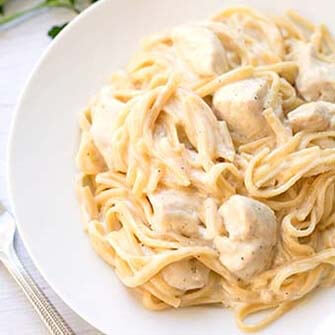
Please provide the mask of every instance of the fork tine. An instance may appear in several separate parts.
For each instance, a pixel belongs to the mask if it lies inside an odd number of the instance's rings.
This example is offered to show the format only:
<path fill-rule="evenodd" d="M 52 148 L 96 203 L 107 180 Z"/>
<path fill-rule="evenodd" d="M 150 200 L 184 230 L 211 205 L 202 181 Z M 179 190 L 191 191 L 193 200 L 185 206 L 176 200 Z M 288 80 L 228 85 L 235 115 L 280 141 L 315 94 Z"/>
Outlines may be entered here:
<path fill-rule="evenodd" d="M 10 247 L 13 245 L 16 228 L 16 226 L 14 218 L 0 203 L 0 253 L 6 253 L 8 252 Z"/>

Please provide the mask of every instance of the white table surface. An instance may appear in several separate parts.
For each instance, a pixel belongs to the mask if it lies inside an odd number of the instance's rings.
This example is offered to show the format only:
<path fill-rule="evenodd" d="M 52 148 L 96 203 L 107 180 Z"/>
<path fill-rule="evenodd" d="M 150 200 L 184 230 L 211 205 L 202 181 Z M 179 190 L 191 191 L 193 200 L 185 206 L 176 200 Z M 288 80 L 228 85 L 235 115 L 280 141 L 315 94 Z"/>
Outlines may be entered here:
<path fill-rule="evenodd" d="M 4 30 L 0 30 L 0 202 L 9 208 L 6 186 L 6 151 L 9 129 L 17 99 L 32 69 L 43 52 L 50 43 L 50 38 L 45 34 L 52 24 L 62 24 L 74 15 L 66 10 L 57 8 L 41 12 L 28 20 Z M 0 263 L 0 335 L 43 335 L 48 333 L 31 306 L 12 278 Z M 16 245 L 19 256 L 26 268 L 77 335 L 92 335 L 101 334 L 89 325 L 67 307 L 51 289 L 38 272 L 29 258 L 18 236 Z M 23 3 L 28 6 L 37 2 L 33 0 L 10 0 L 8 10 L 14 10 L 22 7 Z"/>

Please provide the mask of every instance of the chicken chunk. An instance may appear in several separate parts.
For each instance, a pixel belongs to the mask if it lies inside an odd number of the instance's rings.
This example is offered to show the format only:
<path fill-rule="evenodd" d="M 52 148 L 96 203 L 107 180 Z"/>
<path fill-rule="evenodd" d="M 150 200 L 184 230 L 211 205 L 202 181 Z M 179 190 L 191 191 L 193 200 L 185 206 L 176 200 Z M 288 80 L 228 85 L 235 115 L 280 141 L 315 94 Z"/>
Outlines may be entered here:
<path fill-rule="evenodd" d="M 269 207 L 260 202 L 244 196 L 234 195 L 227 200 L 221 207 L 219 211 L 223 218 L 225 227 L 230 236 L 217 236 L 214 241 L 215 246 L 219 250 L 221 263 L 230 271 L 240 278 L 247 281 L 255 275 L 265 270 L 270 266 L 272 259 L 273 249 L 277 241 L 278 233 L 278 227 L 275 215 Z"/>
<path fill-rule="evenodd" d="M 112 163 L 112 157 L 113 159 L 111 144 L 112 146 L 113 140 L 112 141 L 113 134 L 114 124 L 119 112 L 123 109 L 125 104 L 114 98 L 112 94 L 112 88 L 108 87 L 104 87 L 101 91 L 96 103 L 91 107 L 92 117 L 92 125 L 90 131 L 94 142 L 99 151 L 103 157 L 106 163 L 109 168 L 113 168 Z"/>
<path fill-rule="evenodd" d="M 335 129 L 335 104 L 327 102 L 321 101 L 316 102 L 312 102 L 308 103 L 302 105 L 290 112 L 287 116 L 289 124 L 294 132 L 305 130 L 316 131 L 323 131 L 331 129 Z"/>
<path fill-rule="evenodd" d="M 164 268 L 161 272 L 163 278 L 167 284 L 173 287 L 184 291 L 189 290 L 202 288 L 207 284 L 209 275 L 209 269 L 201 263 L 192 257 L 191 259 L 187 259 L 173 263 Z"/>
<path fill-rule="evenodd" d="M 201 76 L 211 76 L 220 74 L 228 70 L 225 50 L 215 33 L 204 27 L 193 25 L 185 25 L 174 29 L 172 35 L 173 42 L 177 52 L 177 55 L 187 63 L 194 72 Z"/>
<path fill-rule="evenodd" d="M 224 86 L 215 93 L 213 99 L 213 103 L 218 119 L 226 121 L 229 129 L 238 136 L 241 142 L 246 142 L 266 136 L 271 133 L 271 130 L 262 114 L 264 107 L 265 100 L 268 90 L 268 85 L 266 79 L 257 78 L 240 81 Z"/>
<path fill-rule="evenodd" d="M 200 215 L 199 210 L 202 205 L 201 198 L 191 192 L 176 190 L 164 190 L 164 189 L 149 195 L 149 199 L 153 207 L 154 212 L 152 229 L 161 232 L 174 232 L 189 237 L 195 236 L 199 235 L 200 229 Z"/>
<path fill-rule="evenodd" d="M 335 102 L 335 63 L 326 62 L 318 58 L 315 49 L 312 44 L 301 42 L 297 42 L 292 45 L 293 52 L 292 53 L 292 59 L 298 62 L 299 72 L 296 81 L 296 87 L 305 100 L 310 101 L 322 100 L 331 102 Z"/>

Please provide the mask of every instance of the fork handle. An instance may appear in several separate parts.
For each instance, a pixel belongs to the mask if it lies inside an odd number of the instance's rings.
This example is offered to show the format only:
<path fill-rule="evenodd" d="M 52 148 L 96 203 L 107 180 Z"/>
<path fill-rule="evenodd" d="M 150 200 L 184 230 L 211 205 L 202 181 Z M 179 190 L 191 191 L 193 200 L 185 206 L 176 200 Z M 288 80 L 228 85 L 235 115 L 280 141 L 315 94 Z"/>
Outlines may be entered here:
<path fill-rule="evenodd" d="M 23 291 L 52 335 L 75 335 L 75 334 L 41 290 L 24 268 L 17 255 L 13 247 L 11 247 L 6 254 L 1 257 L 3 262 L 6 267 Z"/>

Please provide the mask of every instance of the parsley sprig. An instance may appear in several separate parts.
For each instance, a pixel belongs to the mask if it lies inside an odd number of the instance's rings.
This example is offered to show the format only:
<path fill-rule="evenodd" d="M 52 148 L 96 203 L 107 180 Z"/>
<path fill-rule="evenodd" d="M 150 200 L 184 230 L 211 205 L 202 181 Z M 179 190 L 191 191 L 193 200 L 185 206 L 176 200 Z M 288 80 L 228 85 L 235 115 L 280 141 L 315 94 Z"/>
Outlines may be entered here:
<path fill-rule="evenodd" d="M 0 0 L 0 14 L 3 15 L 4 13 L 4 5 L 6 1 L 7 0 Z"/>
<path fill-rule="evenodd" d="M 59 7 L 68 9 L 78 14 L 81 12 L 82 7 L 79 6 L 78 3 L 81 0 L 44 0 L 29 8 L 11 14 L 5 15 L 5 5 L 8 0 L 0 0 L 0 27 L 21 18 L 29 16 L 29 14 L 36 12 L 43 9 Z M 53 38 L 69 23 L 67 22 L 60 25 L 53 26 L 48 32 L 48 35 Z M 96 2 L 98 0 L 90 0 L 89 4 Z"/>

